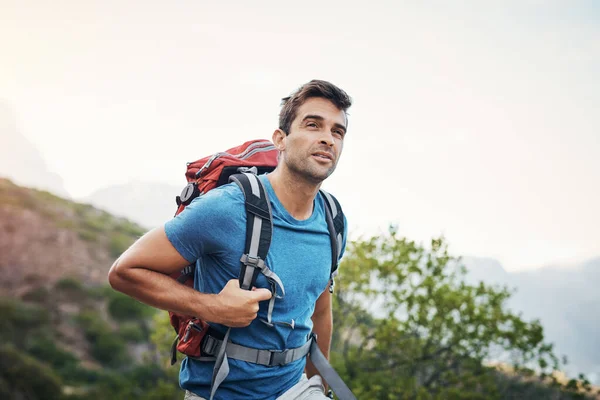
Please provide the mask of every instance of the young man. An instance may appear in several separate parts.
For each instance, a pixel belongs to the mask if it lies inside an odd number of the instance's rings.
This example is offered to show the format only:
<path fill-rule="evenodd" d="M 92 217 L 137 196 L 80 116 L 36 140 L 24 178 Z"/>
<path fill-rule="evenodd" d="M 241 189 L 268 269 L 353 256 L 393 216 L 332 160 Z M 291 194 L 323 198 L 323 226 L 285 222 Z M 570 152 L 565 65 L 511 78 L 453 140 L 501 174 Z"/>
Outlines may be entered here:
<path fill-rule="evenodd" d="M 322 182 L 334 172 L 341 153 L 348 123 L 346 111 L 351 105 L 351 99 L 345 92 L 329 82 L 314 80 L 302 86 L 289 97 L 283 99 L 278 128 L 273 133 L 272 140 L 279 153 L 278 166 L 272 173 L 260 176 L 269 197 L 273 218 L 273 233 L 266 264 L 281 280 L 285 289 L 285 297 L 276 299 L 272 313 L 273 324 L 265 324 L 271 294 L 266 278 L 259 274 L 254 291 L 241 290 L 238 280 L 240 257 L 244 252 L 246 233 L 246 213 L 243 194 L 236 184 L 220 186 L 197 198 L 176 217 L 161 227 L 148 232 L 119 257 L 109 272 L 109 281 L 113 288 L 152 306 L 186 315 L 194 315 L 207 322 L 220 333 L 231 327 L 229 340 L 244 347 L 274 350 L 294 349 L 303 346 L 313 332 L 317 335 L 319 349 L 328 358 L 332 329 L 331 295 L 328 289 L 330 284 L 331 244 L 325 216 L 325 203 L 319 191 Z M 326 399 L 320 377 L 306 356 L 280 366 L 265 366 L 229 358 L 229 373 L 216 392 L 215 399 Z M 185 358 L 181 363 L 180 384 L 186 391 L 186 399 L 209 399 L 214 362 Z M 180 284 L 168 276 L 196 261 L 195 290 Z"/>

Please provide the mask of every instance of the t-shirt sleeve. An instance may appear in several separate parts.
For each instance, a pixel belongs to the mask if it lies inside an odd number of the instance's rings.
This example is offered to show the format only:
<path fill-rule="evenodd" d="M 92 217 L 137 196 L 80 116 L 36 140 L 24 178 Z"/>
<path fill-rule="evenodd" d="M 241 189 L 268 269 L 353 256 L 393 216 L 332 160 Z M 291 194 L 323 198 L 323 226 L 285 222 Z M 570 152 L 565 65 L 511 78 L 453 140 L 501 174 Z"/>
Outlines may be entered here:
<path fill-rule="evenodd" d="M 208 193 L 195 199 L 178 215 L 165 223 L 164 228 L 168 239 L 175 248 L 188 262 L 192 263 L 202 256 L 217 252 L 223 247 L 222 243 L 227 238 L 229 233 L 237 228 L 236 224 L 245 218 L 244 211 L 243 195 L 237 186 L 233 184 L 214 189 Z"/>

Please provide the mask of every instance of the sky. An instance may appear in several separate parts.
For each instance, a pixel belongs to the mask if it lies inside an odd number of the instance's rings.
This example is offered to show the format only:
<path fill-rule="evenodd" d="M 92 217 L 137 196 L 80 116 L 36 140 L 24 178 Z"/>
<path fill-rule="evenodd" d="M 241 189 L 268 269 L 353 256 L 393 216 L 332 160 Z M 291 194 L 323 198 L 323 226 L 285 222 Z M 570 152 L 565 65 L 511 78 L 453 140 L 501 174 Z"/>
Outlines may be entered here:
<path fill-rule="evenodd" d="M 236 1 L 18 1 L 0 0 L 0 100 L 12 107 L 20 132 L 40 150 L 50 170 L 61 176 L 72 198 L 81 198 L 105 186 L 137 180 L 156 181 L 184 186 L 185 163 L 254 138 L 269 138 L 277 125 L 280 99 L 311 79 L 325 79 L 345 89 L 353 99 L 343 154 L 336 172 L 322 185 L 342 202 L 352 236 L 376 234 L 395 223 L 401 233 L 420 243 L 444 234 L 454 255 L 495 257 L 509 272 L 554 264 L 574 264 L 600 254 L 600 4 L 593 1 L 330 1 L 326 2 Z"/>

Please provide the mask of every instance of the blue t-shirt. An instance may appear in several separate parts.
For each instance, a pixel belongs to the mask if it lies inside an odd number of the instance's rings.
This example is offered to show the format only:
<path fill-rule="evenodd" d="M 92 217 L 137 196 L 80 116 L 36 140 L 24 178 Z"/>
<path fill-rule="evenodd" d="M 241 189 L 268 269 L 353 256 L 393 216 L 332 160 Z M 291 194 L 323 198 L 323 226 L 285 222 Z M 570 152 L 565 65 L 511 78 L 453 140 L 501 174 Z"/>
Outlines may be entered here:
<path fill-rule="evenodd" d="M 312 216 L 305 220 L 297 220 L 290 215 L 279 201 L 266 175 L 261 175 L 260 179 L 265 185 L 272 208 L 273 231 L 271 243 L 266 262 L 267 266 L 279 276 L 285 288 L 285 298 L 275 300 L 272 321 L 292 323 L 294 327 L 280 324 L 270 327 L 258 320 L 267 319 L 268 301 L 261 302 L 258 317 L 246 328 L 232 328 L 230 335 L 230 341 L 244 346 L 261 349 L 280 350 L 299 347 L 305 344 L 313 327 L 311 318 L 317 299 L 325 289 L 330 278 L 331 258 L 331 243 L 325 216 L 325 204 L 320 192 L 315 199 Z M 243 194 L 237 185 L 232 183 L 216 188 L 197 198 L 176 217 L 165 224 L 167 237 L 182 256 L 191 263 L 196 261 L 195 289 L 205 293 L 219 293 L 229 280 L 238 278 L 240 269 L 240 258 L 245 249 L 246 232 L 246 214 Z M 230 373 L 216 391 L 216 399 L 274 399 L 299 381 L 305 366 L 306 358 L 282 366 L 268 367 L 229 358 Z M 185 358 L 181 363 L 180 386 L 202 397 L 209 398 L 214 363 Z M 263 275 L 259 274 L 256 287 L 270 288 Z M 224 333 L 228 327 L 211 323 L 214 328 Z M 345 247 L 345 232 L 342 253 Z"/>

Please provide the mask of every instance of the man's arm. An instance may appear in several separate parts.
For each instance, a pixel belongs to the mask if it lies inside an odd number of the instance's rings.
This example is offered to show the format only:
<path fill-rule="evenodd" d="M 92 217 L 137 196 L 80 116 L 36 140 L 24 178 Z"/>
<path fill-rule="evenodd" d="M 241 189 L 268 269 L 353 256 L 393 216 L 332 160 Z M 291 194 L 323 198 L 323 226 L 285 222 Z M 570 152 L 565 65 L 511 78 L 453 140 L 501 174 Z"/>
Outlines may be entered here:
<path fill-rule="evenodd" d="M 329 360 L 329 355 L 332 333 L 333 322 L 332 313 L 332 300 L 328 285 L 324 292 L 319 297 L 316 303 L 314 312 L 311 318 L 313 322 L 313 331 L 317 336 L 317 342 L 320 349 L 324 356 Z M 308 357 L 306 367 L 306 373 L 308 378 L 318 373 L 318 372 Z M 325 388 L 327 391 L 327 385 L 324 381 Z"/>
<path fill-rule="evenodd" d="M 180 283 L 168 276 L 190 264 L 173 246 L 167 237 L 163 227 L 151 230 L 139 239 L 116 260 L 109 272 L 109 282 L 113 288 L 151 306 L 181 314 L 195 316 L 204 320 L 234 327 L 248 326 L 257 316 L 259 301 L 270 299 L 271 293 L 266 289 L 257 289 L 253 291 L 241 290 L 237 279 L 229 281 L 223 290 L 217 295 L 202 293 Z"/>

